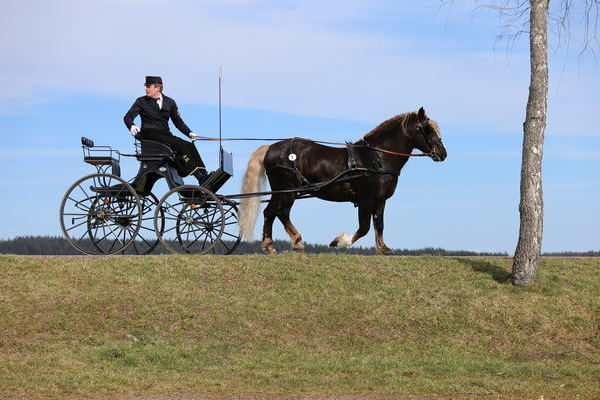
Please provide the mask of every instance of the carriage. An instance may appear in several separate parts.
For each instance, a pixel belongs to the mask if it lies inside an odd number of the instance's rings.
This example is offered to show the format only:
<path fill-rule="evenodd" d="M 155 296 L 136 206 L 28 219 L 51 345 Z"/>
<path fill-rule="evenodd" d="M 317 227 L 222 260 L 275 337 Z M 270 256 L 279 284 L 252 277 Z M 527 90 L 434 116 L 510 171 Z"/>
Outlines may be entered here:
<path fill-rule="evenodd" d="M 186 185 L 173 165 L 176 154 L 168 145 L 151 140 L 135 141 L 135 154 L 125 154 L 109 146 L 96 146 L 92 140 L 82 136 L 83 160 L 96 168 L 96 173 L 79 178 L 66 192 L 60 205 L 60 224 L 67 241 L 81 253 L 95 255 L 126 254 L 149 254 L 160 244 L 171 253 L 196 254 L 231 254 L 242 240 L 237 225 L 238 211 L 236 202 L 216 193 L 233 174 L 232 155 L 220 148 L 219 167 L 210 174 L 202 186 Z M 137 175 L 128 182 L 121 177 L 120 157 L 134 157 L 141 163 Z M 170 190 L 159 200 L 152 190 L 156 182 L 163 177 Z"/>
<path fill-rule="evenodd" d="M 357 142 L 344 144 L 296 138 L 276 139 L 277 143 L 262 146 L 251 155 L 243 185 L 243 193 L 224 195 L 217 192 L 233 174 L 232 155 L 219 146 L 219 168 L 211 172 L 201 186 L 185 184 L 173 165 L 177 155 L 168 145 L 151 140 L 135 141 L 135 154 L 124 154 L 108 146 L 95 146 L 92 140 L 82 137 L 84 161 L 96 167 L 96 173 L 79 178 L 66 192 L 60 207 L 60 221 L 62 230 L 70 244 L 84 254 L 149 254 L 160 244 L 169 252 L 185 254 L 230 254 L 239 246 L 242 237 L 251 238 L 261 195 L 272 195 L 264 212 L 265 222 L 261 247 L 265 253 L 273 253 L 272 225 L 275 218 L 279 218 L 290 237 L 293 250 L 303 251 L 304 247 L 301 236 L 290 220 L 290 211 L 296 199 L 315 197 L 330 201 L 351 202 L 358 208 L 359 227 L 354 235 L 341 234 L 329 244 L 335 247 L 349 246 L 369 231 L 371 217 L 376 233 L 376 249 L 379 254 L 392 254 L 383 239 L 383 216 L 386 200 L 393 195 L 401 169 L 411 156 L 427 156 L 439 162 L 448 156 L 441 139 L 439 127 L 421 108 L 416 112 L 400 114 L 382 123 Z M 120 157 L 134 157 L 141 163 L 137 175 L 128 182 L 121 178 Z M 160 200 L 152 193 L 155 182 L 164 177 L 169 190 Z M 272 191 L 261 191 L 261 183 L 267 175 Z M 414 148 L 421 150 L 423 154 L 411 154 Z M 241 210 L 241 220 L 238 227 L 238 205 Z M 243 138 L 227 140 L 268 140 Z M 322 144 L 342 145 L 341 149 Z"/>

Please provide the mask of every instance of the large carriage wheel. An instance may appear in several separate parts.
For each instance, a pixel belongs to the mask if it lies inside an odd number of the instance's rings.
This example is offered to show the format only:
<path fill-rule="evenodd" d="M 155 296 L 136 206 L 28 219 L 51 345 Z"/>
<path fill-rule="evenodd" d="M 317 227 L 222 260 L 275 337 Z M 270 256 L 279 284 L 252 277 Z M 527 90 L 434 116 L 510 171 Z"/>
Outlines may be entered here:
<path fill-rule="evenodd" d="M 217 245 L 213 248 L 212 252 L 216 254 L 222 254 L 227 255 L 233 253 L 239 245 L 241 241 L 241 233 L 239 227 L 238 220 L 239 212 L 236 203 L 227 199 L 221 198 L 221 202 L 224 212 L 224 229 L 223 234 L 219 239 Z"/>
<path fill-rule="evenodd" d="M 124 251 L 136 237 L 140 229 L 141 224 L 142 210 L 139 198 L 134 190 L 126 181 L 115 175 L 103 173 L 99 173 L 86 176 L 75 182 L 67 191 L 62 201 L 60 209 L 60 218 L 61 228 L 68 242 L 81 252 L 87 254 L 114 254 Z"/>
<path fill-rule="evenodd" d="M 126 252 L 128 253 L 141 255 L 150 254 L 156 247 L 159 243 L 159 239 L 156 235 L 154 228 L 154 216 L 158 203 L 158 198 L 150 192 L 149 195 L 140 198 L 140 202 L 142 210 L 142 216 L 140 229 L 136 238 L 128 248 Z M 159 210 L 159 215 L 161 218 L 158 228 L 160 232 L 164 232 L 164 212 Z"/>
<path fill-rule="evenodd" d="M 183 185 L 175 188 L 168 192 L 160 201 L 155 212 L 154 219 L 156 235 L 165 248 L 174 253 L 182 253 L 203 254 L 211 251 L 218 242 L 224 232 L 225 215 L 219 199 L 210 191 L 202 187 L 190 185 Z M 163 230 L 158 229 L 164 223 Z M 161 218 L 160 212 L 164 214 Z"/>

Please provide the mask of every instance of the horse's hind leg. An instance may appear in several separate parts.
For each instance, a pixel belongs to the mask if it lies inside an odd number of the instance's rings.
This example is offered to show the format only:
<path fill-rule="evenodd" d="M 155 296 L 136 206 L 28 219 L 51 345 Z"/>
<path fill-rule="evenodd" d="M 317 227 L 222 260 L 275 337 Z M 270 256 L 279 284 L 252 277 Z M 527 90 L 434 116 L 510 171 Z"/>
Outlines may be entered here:
<path fill-rule="evenodd" d="M 272 234 L 272 229 L 273 223 L 275 219 L 278 207 L 278 200 L 276 195 L 272 195 L 272 196 L 268 204 L 263 213 L 264 215 L 263 236 L 261 246 L 262 251 L 267 254 L 273 254 L 277 252 L 273 245 Z"/>
<path fill-rule="evenodd" d="M 373 223 L 375 230 L 375 236 L 376 248 L 377 254 L 384 255 L 390 255 L 394 252 L 389 248 L 388 248 L 384 242 L 383 236 L 384 222 L 384 218 L 385 200 L 377 202 L 373 210 Z"/>
<path fill-rule="evenodd" d="M 370 226 L 370 220 L 373 208 L 372 204 L 368 203 L 362 203 L 358 205 L 359 221 L 359 227 L 355 234 L 351 236 L 344 233 L 335 238 L 329 245 L 331 247 L 346 247 L 351 245 L 355 242 L 360 238 L 364 236 L 369 232 Z"/>
<path fill-rule="evenodd" d="M 284 226 L 285 230 L 290 237 L 291 244 L 294 251 L 304 251 L 304 246 L 301 235 L 292 223 L 290 219 L 290 215 L 291 209 L 295 200 L 295 195 L 292 193 L 280 195 L 280 207 L 277 216 L 281 222 Z"/>

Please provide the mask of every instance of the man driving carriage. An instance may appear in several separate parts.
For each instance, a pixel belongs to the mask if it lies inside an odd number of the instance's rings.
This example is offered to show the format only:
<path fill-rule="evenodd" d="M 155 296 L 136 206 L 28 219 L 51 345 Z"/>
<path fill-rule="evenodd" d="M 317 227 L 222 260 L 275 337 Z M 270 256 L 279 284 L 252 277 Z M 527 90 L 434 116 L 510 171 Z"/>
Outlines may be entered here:
<path fill-rule="evenodd" d="M 178 130 L 192 139 L 198 137 L 185 123 L 181 117 L 176 102 L 163 94 L 163 84 L 161 76 L 146 76 L 145 84 L 146 96 L 138 97 L 124 117 L 124 123 L 135 138 L 141 140 L 151 140 L 167 144 L 176 152 L 178 156 L 175 161 L 175 166 L 180 176 L 185 177 L 192 175 L 197 179 L 200 185 L 206 180 L 207 174 L 205 166 L 194 144 L 175 136 L 170 132 L 168 122 L 170 118 Z M 141 129 L 133 123 L 138 114 L 141 118 Z"/>

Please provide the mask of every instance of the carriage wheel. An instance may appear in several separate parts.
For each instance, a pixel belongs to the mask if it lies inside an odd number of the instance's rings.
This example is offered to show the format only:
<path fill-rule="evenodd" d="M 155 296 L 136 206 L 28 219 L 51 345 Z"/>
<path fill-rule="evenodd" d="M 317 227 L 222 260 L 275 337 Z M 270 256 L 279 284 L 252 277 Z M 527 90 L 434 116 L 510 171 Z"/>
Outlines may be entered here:
<path fill-rule="evenodd" d="M 182 253 L 203 254 L 209 252 L 219 241 L 224 232 L 225 215 L 219 199 L 210 191 L 202 187 L 190 185 L 184 185 L 173 189 L 163 196 L 158 205 L 154 215 L 155 233 L 165 248 L 174 253 Z M 159 230 L 162 219 L 163 231 Z M 162 218 L 159 212 L 163 213 Z"/>
<path fill-rule="evenodd" d="M 142 216 L 140 229 L 136 238 L 126 251 L 129 253 L 141 255 L 150 254 L 156 247 L 159 243 L 159 240 L 155 233 L 154 226 L 154 216 L 158 203 L 158 198 L 153 194 L 151 193 L 147 196 L 139 198 L 142 209 Z M 158 228 L 162 233 L 164 230 L 164 214 L 163 210 L 159 210 L 160 222 Z"/>
<path fill-rule="evenodd" d="M 221 198 L 221 202 L 224 212 L 224 231 L 217 244 L 211 251 L 215 254 L 222 254 L 227 255 L 233 253 L 239 245 L 241 241 L 241 233 L 239 229 L 238 220 L 239 212 L 236 203 L 226 199 Z"/>
<path fill-rule="evenodd" d="M 101 173 L 86 176 L 75 182 L 67 191 L 61 203 L 60 212 L 60 218 L 61 228 L 68 242 L 81 252 L 85 254 L 114 254 L 124 251 L 136 237 L 140 229 L 142 212 L 140 200 L 133 188 L 125 181 L 119 177 L 111 174 Z"/>

